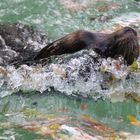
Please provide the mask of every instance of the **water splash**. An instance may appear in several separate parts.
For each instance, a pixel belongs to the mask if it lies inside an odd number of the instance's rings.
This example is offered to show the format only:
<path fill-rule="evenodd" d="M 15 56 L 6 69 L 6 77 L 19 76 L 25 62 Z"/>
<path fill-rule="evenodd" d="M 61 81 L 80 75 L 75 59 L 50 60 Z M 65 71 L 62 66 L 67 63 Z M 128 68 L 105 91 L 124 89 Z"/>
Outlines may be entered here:
<path fill-rule="evenodd" d="M 55 58 L 51 64 L 44 64 L 46 65 L 36 64 L 31 66 L 25 65 L 21 65 L 18 69 L 13 66 L 1 67 L 0 72 L 1 77 L 0 82 L 1 89 L 0 96 L 3 97 L 18 91 L 21 90 L 25 92 L 28 91 L 38 91 L 42 93 L 45 91 L 50 91 L 52 88 L 65 94 L 70 95 L 76 95 L 86 97 L 92 97 L 96 99 L 101 97 L 103 98 L 110 97 L 110 95 L 121 88 L 124 93 L 124 87 L 126 84 L 122 84 L 128 75 L 128 71 L 127 66 L 122 63 L 122 59 L 116 60 L 109 58 L 107 60 L 99 57 L 94 51 L 89 50 L 84 50 L 71 55 L 66 55 Z M 133 87 L 132 87 L 131 91 L 134 90 Z"/>

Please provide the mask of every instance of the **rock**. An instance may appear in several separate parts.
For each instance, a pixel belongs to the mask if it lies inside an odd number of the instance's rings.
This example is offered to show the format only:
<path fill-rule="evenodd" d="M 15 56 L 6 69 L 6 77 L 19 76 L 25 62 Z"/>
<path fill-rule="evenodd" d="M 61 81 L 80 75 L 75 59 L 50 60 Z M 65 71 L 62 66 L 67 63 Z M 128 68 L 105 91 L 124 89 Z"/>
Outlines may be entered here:
<path fill-rule="evenodd" d="M 48 38 L 46 34 L 40 31 L 38 31 L 31 26 L 25 25 L 19 23 L 15 23 L 11 24 L 12 23 L 8 23 L 4 24 L 0 24 L 0 62 L 1 65 L 7 65 L 12 63 L 16 64 L 17 63 L 21 63 L 21 62 L 29 59 L 31 60 L 37 52 L 48 44 Z"/>

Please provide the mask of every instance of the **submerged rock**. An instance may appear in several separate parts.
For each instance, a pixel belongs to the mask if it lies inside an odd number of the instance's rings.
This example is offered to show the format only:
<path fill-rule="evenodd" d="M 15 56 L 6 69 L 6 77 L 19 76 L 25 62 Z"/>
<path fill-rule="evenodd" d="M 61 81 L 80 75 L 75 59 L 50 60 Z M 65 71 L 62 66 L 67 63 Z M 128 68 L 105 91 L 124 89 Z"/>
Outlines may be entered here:
<path fill-rule="evenodd" d="M 5 24 L 0 24 L 0 65 L 7 65 L 13 63 L 20 63 L 26 60 L 30 59 L 30 60 L 35 56 L 36 52 L 37 52 L 48 44 L 48 38 L 46 34 L 40 31 L 38 31 L 31 26 L 25 25 L 18 23 L 16 23 L 12 24 L 9 23 Z"/>

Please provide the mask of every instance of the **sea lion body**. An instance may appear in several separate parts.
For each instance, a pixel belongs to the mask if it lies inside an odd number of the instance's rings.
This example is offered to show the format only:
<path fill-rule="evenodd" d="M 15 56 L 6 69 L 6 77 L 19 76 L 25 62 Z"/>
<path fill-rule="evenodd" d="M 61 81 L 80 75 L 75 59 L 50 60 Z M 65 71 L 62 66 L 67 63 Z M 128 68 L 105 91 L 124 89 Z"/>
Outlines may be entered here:
<path fill-rule="evenodd" d="M 137 34 L 135 30 L 129 27 L 125 27 L 115 32 L 110 34 L 104 33 L 96 33 L 84 30 L 80 30 L 69 34 L 49 44 L 48 45 L 48 40 L 47 35 L 41 32 L 34 29 L 30 26 L 17 23 L 15 24 L 0 24 L 0 64 L 2 65 L 13 64 L 18 64 L 16 63 L 22 64 L 26 62 L 27 61 L 31 61 L 45 58 L 49 57 L 53 55 L 59 55 L 69 53 L 74 53 L 83 49 L 92 49 L 102 57 L 106 58 L 109 57 L 115 58 L 119 56 L 123 56 L 128 65 L 132 64 L 134 60 L 138 58 L 139 54 L 139 46 L 138 41 Z"/>
<path fill-rule="evenodd" d="M 81 30 L 71 33 L 68 35 L 53 42 L 47 46 L 42 49 L 37 55 L 35 58 L 36 59 L 46 58 L 51 56 L 54 55 L 60 55 L 66 53 L 73 53 L 79 51 L 83 49 L 89 49 L 93 48 L 95 50 L 99 53 L 103 52 L 105 49 L 106 48 L 105 43 L 107 39 L 107 35 L 106 34 L 98 33 L 93 33 L 88 31 L 82 30 Z M 102 50 L 101 47 L 98 46 L 102 46 Z"/>
<path fill-rule="evenodd" d="M 101 57 L 106 57 L 104 58 L 110 57 L 115 58 L 119 56 L 123 56 L 128 65 L 132 64 L 134 60 L 138 58 L 139 54 L 139 46 L 137 36 L 137 34 L 135 30 L 129 27 L 123 27 L 125 28 L 119 30 L 115 32 L 110 34 L 100 33 L 95 33 L 88 31 L 84 30 L 80 30 L 69 34 L 64 37 L 57 40 L 53 42 L 45 47 L 39 52 L 35 58 L 35 60 L 49 57 L 53 55 L 59 55 L 67 53 L 73 53 L 79 51 L 83 49 L 92 49 L 97 53 L 101 55 Z"/>

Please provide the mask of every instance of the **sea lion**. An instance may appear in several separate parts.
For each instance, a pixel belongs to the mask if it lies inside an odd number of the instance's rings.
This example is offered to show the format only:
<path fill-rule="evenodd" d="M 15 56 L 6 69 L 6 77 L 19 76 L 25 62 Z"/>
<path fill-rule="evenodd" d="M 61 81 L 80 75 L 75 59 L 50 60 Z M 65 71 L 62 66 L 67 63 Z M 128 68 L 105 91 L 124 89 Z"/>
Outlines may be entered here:
<path fill-rule="evenodd" d="M 129 27 L 125 27 L 123 28 L 110 34 L 104 33 L 94 33 L 89 31 L 83 30 L 76 31 L 69 34 L 51 43 L 45 47 L 38 53 L 34 59 L 36 60 L 49 57 L 53 55 L 59 55 L 67 53 L 73 53 L 79 51 L 83 49 L 92 49 L 102 57 L 108 58 L 107 57 L 115 58 L 119 56 L 123 56 L 125 61 L 127 62 L 127 65 L 131 65 L 135 59 L 137 59 L 139 55 L 139 47 L 137 35 L 137 32 L 133 29 Z"/>

